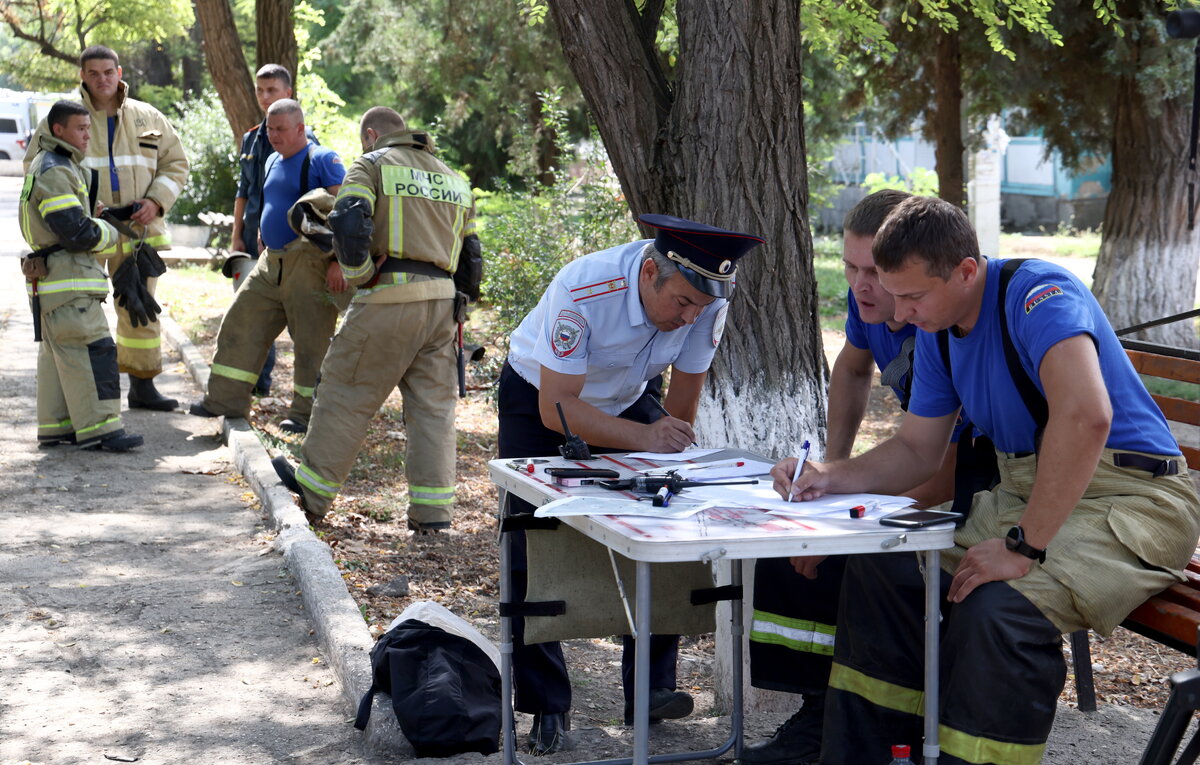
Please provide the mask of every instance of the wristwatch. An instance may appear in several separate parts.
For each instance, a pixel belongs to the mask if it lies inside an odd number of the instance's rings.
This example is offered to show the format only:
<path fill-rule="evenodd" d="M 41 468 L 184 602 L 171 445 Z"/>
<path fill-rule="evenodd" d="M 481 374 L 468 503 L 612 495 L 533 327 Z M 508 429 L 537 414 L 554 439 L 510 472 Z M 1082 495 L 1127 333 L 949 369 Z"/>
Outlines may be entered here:
<path fill-rule="evenodd" d="M 1040 563 L 1044 563 L 1046 558 L 1046 550 L 1035 548 L 1026 542 L 1023 530 L 1020 525 L 1015 525 L 1008 531 L 1005 541 L 1005 545 L 1008 550 L 1016 552 Z"/>

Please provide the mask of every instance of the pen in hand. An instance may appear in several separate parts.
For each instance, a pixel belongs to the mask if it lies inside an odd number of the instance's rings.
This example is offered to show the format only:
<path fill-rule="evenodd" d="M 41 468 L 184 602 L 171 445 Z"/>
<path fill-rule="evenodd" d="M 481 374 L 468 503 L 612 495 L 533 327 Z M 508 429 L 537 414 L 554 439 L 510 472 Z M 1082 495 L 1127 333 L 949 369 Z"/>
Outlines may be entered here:
<path fill-rule="evenodd" d="M 798 458 L 796 467 L 792 479 L 787 501 L 792 503 L 795 493 L 795 483 L 801 475 L 810 452 L 810 442 L 806 439 L 801 446 L 802 457 Z"/>
<path fill-rule="evenodd" d="M 661 402 L 656 396 L 650 395 L 648 397 L 655 406 L 664 416 L 668 417 L 672 416 Z M 698 448 L 698 445 L 694 440 L 691 445 Z"/>

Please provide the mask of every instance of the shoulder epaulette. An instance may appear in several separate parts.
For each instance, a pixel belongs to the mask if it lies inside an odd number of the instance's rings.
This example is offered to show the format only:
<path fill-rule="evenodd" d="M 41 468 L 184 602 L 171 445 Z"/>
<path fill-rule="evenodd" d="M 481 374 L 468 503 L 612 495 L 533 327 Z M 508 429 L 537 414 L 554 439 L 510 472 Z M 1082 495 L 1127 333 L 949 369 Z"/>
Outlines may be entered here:
<path fill-rule="evenodd" d="M 61 166 L 70 167 L 72 162 L 70 155 L 51 150 L 52 151 L 44 151 L 45 157 L 39 169 L 39 174 L 43 173 L 50 169 Z"/>
<path fill-rule="evenodd" d="M 372 164 L 378 164 L 379 159 L 392 147 L 385 147 L 362 155 L 363 158 Z"/>
<path fill-rule="evenodd" d="M 577 303 L 602 297 L 615 295 L 628 290 L 628 279 L 622 275 L 608 279 L 589 282 L 568 288 L 572 301 Z"/>

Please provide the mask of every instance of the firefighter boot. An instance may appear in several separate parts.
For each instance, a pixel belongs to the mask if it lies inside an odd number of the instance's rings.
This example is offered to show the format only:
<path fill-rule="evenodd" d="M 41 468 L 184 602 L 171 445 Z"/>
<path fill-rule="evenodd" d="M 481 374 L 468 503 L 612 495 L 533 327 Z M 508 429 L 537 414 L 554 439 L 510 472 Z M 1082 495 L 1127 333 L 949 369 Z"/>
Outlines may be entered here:
<path fill-rule="evenodd" d="M 144 440 L 141 435 L 126 433 L 124 428 L 83 442 L 78 445 L 81 450 L 98 451 L 126 452 L 143 445 Z"/>
<path fill-rule="evenodd" d="M 825 692 L 807 692 L 803 694 L 803 707 L 779 727 L 770 739 L 743 748 L 741 760 L 742 765 L 804 765 L 817 762 L 820 752 L 825 700 Z"/>
<path fill-rule="evenodd" d="M 130 387 L 128 398 L 128 404 L 131 409 L 138 408 L 159 411 L 171 411 L 177 408 L 178 402 L 174 399 L 165 397 L 157 391 L 152 378 L 140 378 L 129 374 Z"/>
<path fill-rule="evenodd" d="M 569 725 L 566 713 L 536 713 L 534 718 L 527 742 L 528 752 L 536 757 L 557 752 L 565 748 L 567 743 L 566 735 Z"/>

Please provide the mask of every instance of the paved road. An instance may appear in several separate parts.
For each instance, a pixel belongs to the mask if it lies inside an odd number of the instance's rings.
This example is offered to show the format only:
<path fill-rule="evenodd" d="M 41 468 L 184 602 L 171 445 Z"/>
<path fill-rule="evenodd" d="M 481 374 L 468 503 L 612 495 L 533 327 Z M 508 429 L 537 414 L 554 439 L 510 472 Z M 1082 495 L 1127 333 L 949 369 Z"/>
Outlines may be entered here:
<path fill-rule="evenodd" d="M 104 755 L 138 758 L 139 763 L 364 763 L 334 674 L 320 653 L 293 579 L 272 547 L 258 510 L 249 509 L 214 423 L 177 413 L 126 412 L 126 427 L 146 436 L 147 447 L 127 455 L 35 448 L 35 344 L 15 255 L 21 245 L 14 216 L 20 178 L 1 177 L 0 182 L 0 437 L 0 644 L 0 763 L 106 763 Z M 169 358 L 159 386 L 183 402 L 196 395 L 177 358 Z"/>

